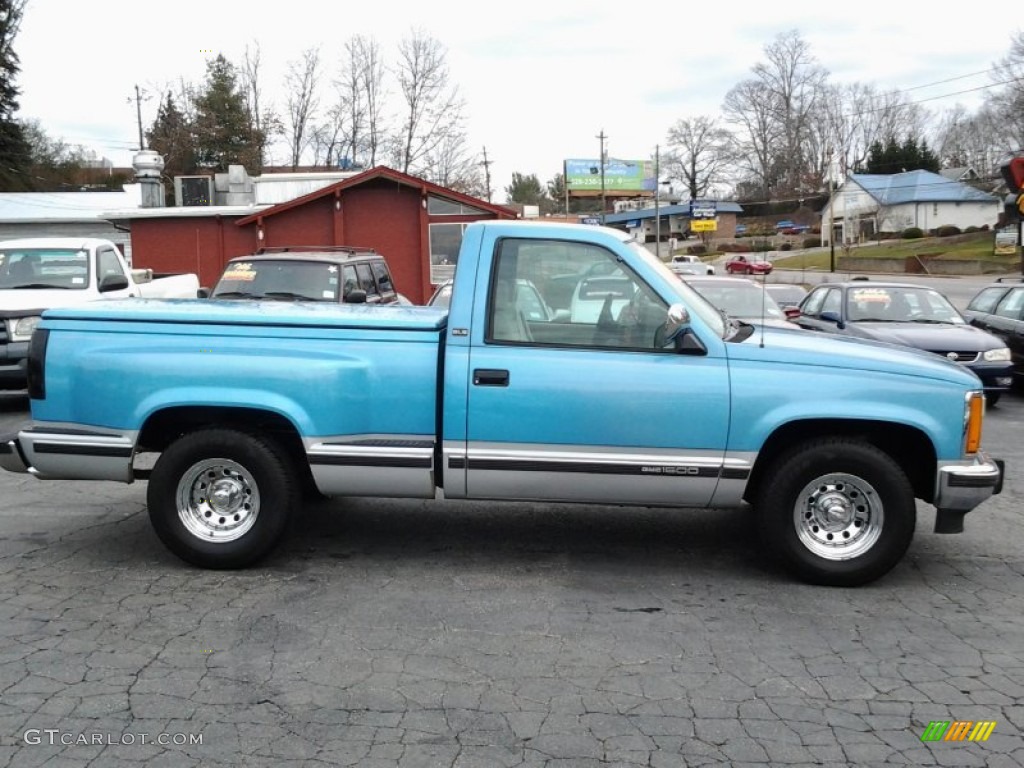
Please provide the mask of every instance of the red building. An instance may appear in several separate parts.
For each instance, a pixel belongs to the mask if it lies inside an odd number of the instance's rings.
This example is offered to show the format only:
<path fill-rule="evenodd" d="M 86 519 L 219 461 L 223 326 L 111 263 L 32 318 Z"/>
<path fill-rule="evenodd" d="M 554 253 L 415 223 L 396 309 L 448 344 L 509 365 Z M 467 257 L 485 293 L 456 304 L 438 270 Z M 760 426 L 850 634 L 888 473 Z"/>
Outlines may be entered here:
<path fill-rule="evenodd" d="M 436 285 L 451 276 L 465 225 L 476 220 L 516 219 L 515 210 L 483 201 L 383 166 L 379 166 L 289 201 L 257 210 L 244 206 L 147 208 L 110 217 L 117 222 L 130 222 L 132 266 L 152 269 L 157 273 L 197 272 L 203 286 L 213 286 L 229 258 L 254 253 L 259 247 L 348 245 L 373 248 L 387 258 L 397 289 L 415 303 L 424 303 Z"/>

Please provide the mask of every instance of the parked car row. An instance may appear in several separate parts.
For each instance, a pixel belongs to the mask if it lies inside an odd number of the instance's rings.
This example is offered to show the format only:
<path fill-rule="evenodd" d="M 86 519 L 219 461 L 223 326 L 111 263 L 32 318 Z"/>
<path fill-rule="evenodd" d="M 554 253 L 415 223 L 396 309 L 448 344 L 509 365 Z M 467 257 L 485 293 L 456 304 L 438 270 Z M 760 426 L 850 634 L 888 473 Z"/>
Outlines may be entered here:
<path fill-rule="evenodd" d="M 962 314 L 941 292 L 921 285 L 860 279 L 820 285 L 808 292 L 801 286 L 786 284 L 763 284 L 746 278 L 679 275 L 711 303 L 731 317 L 749 323 L 835 334 L 900 345 L 947 358 L 972 370 L 981 379 L 989 405 L 995 405 L 1017 377 L 1024 378 L 1024 278 L 1002 278 L 979 293 Z"/>

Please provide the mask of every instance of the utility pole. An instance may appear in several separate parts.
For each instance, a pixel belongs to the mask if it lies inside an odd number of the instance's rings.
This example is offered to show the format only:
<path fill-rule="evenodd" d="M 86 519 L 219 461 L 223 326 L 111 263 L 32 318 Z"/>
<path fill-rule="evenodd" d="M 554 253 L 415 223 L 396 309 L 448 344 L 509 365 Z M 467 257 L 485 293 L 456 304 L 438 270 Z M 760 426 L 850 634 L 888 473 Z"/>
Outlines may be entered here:
<path fill-rule="evenodd" d="M 140 89 L 138 85 L 134 85 L 135 95 L 134 102 L 135 100 L 137 111 L 137 118 L 139 142 L 139 151 L 144 150 L 145 146 L 141 112 L 141 104 L 142 98 Z M 130 96 L 129 98 L 129 102 L 133 100 Z"/>
<path fill-rule="evenodd" d="M 605 147 L 605 141 L 608 137 L 604 134 L 602 129 L 600 134 L 596 136 L 600 141 L 600 170 L 601 192 L 601 223 L 605 224 L 606 208 L 606 198 L 605 175 L 606 160 Z"/>
<path fill-rule="evenodd" d="M 661 241 L 660 232 L 660 209 L 659 205 L 660 187 L 660 145 L 656 145 L 654 175 L 654 190 L 655 198 L 654 202 L 656 226 L 656 255 L 659 260 L 661 259 L 660 248 Z"/>
<path fill-rule="evenodd" d="M 489 168 L 490 164 L 494 161 L 488 160 L 486 148 L 484 145 L 483 150 L 483 161 L 479 164 L 484 167 L 487 193 L 487 201 L 491 203 L 491 180 Z"/>

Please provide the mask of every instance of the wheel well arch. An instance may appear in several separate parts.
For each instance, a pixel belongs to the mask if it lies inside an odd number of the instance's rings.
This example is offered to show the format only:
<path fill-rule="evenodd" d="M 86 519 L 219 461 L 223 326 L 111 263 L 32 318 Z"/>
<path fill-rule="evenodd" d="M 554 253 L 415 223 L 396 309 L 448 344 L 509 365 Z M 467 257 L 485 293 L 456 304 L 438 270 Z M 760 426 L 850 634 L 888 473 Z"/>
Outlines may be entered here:
<path fill-rule="evenodd" d="M 138 436 L 137 446 L 140 451 L 161 452 L 183 435 L 201 429 L 216 427 L 229 428 L 274 439 L 294 459 L 306 463 L 305 451 L 299 431 L 293 422 L 282 414 L 265 409 L 230 406 L 174 406 L 155 411 L 146 419 Z"/>
<path fill-rule="evenodd" d="M 797 444 L 813 439 L 825 437 L 844 437 L 861 440 L 874 446 L 891 457 L 905 471 L 916 497 L 930 503 L 934 496 L 937 455 L 933 443 L 924 431 L 912 426 L 881 421 L 849 419 L 814 419 L 791 422 L 780 426 L 769 436 L 759 452 L 744 495 L 745 500 L 752 501 L 778 457 Z"/>

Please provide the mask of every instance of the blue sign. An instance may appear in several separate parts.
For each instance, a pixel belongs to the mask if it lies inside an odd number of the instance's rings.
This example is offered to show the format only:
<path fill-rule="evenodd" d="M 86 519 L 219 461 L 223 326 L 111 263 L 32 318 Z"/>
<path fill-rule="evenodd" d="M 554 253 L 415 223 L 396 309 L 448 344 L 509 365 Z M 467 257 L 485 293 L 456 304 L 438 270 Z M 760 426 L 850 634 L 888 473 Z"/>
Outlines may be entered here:
<path fill-rule="evenodd" d="M 583 217 L 580 222 L 585 225 L 600 225 L 601 223 L 600 218 L 592 217 Z"/>
<path fill-rule="evenodd" d="M 716 201 L 690 200 L 690 218 L 695 219 L 714 219 L 717 215 L 717 205 Z"/>

